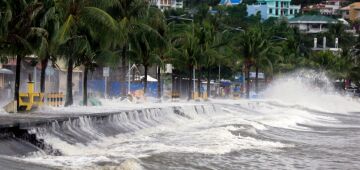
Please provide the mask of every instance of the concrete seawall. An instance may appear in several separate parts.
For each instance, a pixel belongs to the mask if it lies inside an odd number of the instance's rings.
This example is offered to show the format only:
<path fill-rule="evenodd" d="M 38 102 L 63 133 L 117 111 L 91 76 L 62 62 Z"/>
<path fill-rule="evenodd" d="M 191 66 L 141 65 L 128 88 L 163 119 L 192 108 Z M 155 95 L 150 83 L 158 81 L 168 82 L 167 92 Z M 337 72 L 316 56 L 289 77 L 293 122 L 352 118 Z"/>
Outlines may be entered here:
<path fill-rule="evenodd" d="M 101 117 L 105 117 L 116 114 L 133 111 L 141 111 L 142 109 L 131 109 L 127 110 L 121 110 L 112 112 L 92 113 L 85 113 L 63 114 L 46 114 L 42 113 L 26 114 L 17 114 L 1 115 L 0 118 L 0 129 L 13 128 L 24 128 L 24 129 L 32 127 L 39 126 L 51 123 L 55 121 L 60 122 L 71 120 L 78 119 L 81 117 L 88 116 L 96 118 Z M 148 109 L 158 109 L 156 108 L 145 108 Z"/>
<path fill-rule="evenodd" d="M 191 116 L 187 115 L 187 112 L 191 112 L 194 114 L 199 114 L 208 112 L 208 110 L 215 110 L 214 106 L 210 104 L 193 104 L 195 105 L 179 106 L 169 106 L 148 108 L 128 109 L 104 112 L 80 113 L 48 114 L 44 113 L 20 114 L 4 115 L 0 116 L 0 145 L 0 155 L 19 156 L 26 155 L 33 152 L 42 151 L 50 155 L 62 155 L 62 153 L 50 145 L 46 142 L 47 138 L 44 138 L 44 134 L 60 135 L 58 137 L 69 143 L 81 143 L 85 144 L 94 140 L 98 140 L 99 138 L 98 134 L 102 134 L 102 136 L 112 136 L 137 130 L 144 127 L 128 127 L 127 122 L 131 121 L 135 122 L 139 121 L 143 122 L 147 122 L 157 118 L 166 117 L 166 115 L 176 115 L 188 119 L 192 119 Z M 145 127 L 157 126 L 155 124 L 148 124 Z M 88 133 L 96 131 L 95 134 Z"/>

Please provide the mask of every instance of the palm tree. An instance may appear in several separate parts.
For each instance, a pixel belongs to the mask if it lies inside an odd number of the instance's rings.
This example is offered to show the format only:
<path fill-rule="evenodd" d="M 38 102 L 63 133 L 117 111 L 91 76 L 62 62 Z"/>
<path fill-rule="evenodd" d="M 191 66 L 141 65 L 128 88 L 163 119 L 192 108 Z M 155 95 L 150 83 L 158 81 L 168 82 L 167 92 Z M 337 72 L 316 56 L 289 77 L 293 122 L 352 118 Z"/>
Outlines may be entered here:
<path fill-rule="evenodd" d="M 336 23 L 338 24 L 334 24 L 330 25 L 329 29 L 325 34 L 324 32 L 324 36 L 326 36 L 330 46 L 336 46 L 334 45 L 335 41 L 335 38 L 338 38 L 340 48 L 345 49 L 349 49 L 355 40 L 352 34 L 347 32 L 346 31 L 345 25 L 341 23 Z"/>
<path fill-rule="evenodd" d="M 68 46 L 69 45 L 74 47 L 61 47 L 66 49 L 81 50 L 79 51 L 70 51 L 66 54 L 72 54 L 70 55 L 65 55 L 65 59 L 67 60 L 67 90 L 66 97 L 65 106 L 73 105 L 72 84 L 72 75 L 75 62 L 78 55 L 83 53 L 85 46 L 83 46 L 84 43 L 77 44 L 77 42 L 86 42 L 86 35 L 81 34 L 81 30 L 89 30 L 92 36 L 102 40 L 101 42 L 106 42 L 106 40 L 112 40 L 113 36 L 117 29 L 117 25 L 114 19 L 107 13 L 100 8 L 106 8 L 110 7 L 114 5 L 114 1 L 101 1 L 79 0 L 70 1 L 64 0 L 58 2 L 58 8 L 62 14 L 62 18 L 63 24 L 60 28 L 57 34 L 56 39 L 60 45 Z"/>
<path fill-rule="evenodd" d="M 163 48 L 167 46 L 166 42 L 160 33 L 164 34 L 163 32 L 165 28 L 164 27 L 165 21 L 157 21 L 162 16 L 161 11 L 156 8 L 151 7 L 148 12 L 148 13 L 141 22 L 144 23 L 138 25 L 136 30 L 131 35 L 132 53 L 134 54 L 134 58 L 137 62 L 142 64 L 144 67 L 144 93 L 146 93 L 147 87 L 147 81 L 148 69 L 156 60 L 160 58 L 158 53 Z M 154 16 L 158 16 L 159 17 L 153 20 Z M 157 83 L 160 84 L 160 82 Z"/>
<path fill-rule="evenodd" d="M 158 79 L 157 88 L 157 97 L 160 99 L 162 95 L 161 92 L 161 68 L 163 68 L 166 62 L 169 62 L 170 58 L 166 54 L 168 50 L 168 45 L 169 45 L 167 32 L 168 26 L 166 23 L 166 19 L 163 13 L 157 8 L 150 8 L 149 11 L 147 19 L 148 21 L 148 25 L 152 27 L 161 37 L 158 37 L 160 41 L 161 42 L 152 42 L 155 43 L 162 43 L 155 46 L 158 46 L 154 49 L 153 54 L 154 54 L 157 65 L 157 81 Z"/>
<path fill-rule="evenodd" d="M 197 57 L 200 56 L 201 50 L 199 46 L 200 41 L 199 37 L 195 34 L 195 32 L 199 31 L 194 29 L 200 29 L 199 25 L 195 25 L 194 23 L 190 24 L 174 24 L 170 26 L 172 34 L 173 34 L 171 39 L 172 45 L 174 49 L 171 53 L 176 59 L 175 63 L 178 67 L 179 68 L 183 68 L 185 65 L 188 72 L 188 79 L 189 77 L 188 86 L 188 99 L 189 101 L 192 97 L 192 72 L 194 68 L 197 64 Z"/>
<path fill-rule="evenodd" d="M 131 39 L 131 35 L 139 26 L 139 22 L 138 20 L 144 17 L 148 11 L 149 5 L 147 1 L 139 0 L 115 0 L 117 5 L 112 6 L 107 10 L 112 17 L 119 23 L 119 27 L 117 35 L 117 44 L 116 49 L 121 52 L 121 74 L 120 78 L 121 86 L 121 96 L 124 97 L 127 95 L 125 83 L 126 83 L 126 64 L 128 59 L 127 54 L 128 56 L 132 40 Z"/>
<path fill-rule="evenodd" d="M 259 71 L 260 69 L 265 72 L 271 77 L 272 77 L 274 71 L 273 65 L 280 60 L 281 60 L 282 56 L 282 52 L 283 50 L 282 46 L 287 39 L 288 38 L 281 37 L 275 34 L 283 35 L 280 33 L 274 32 L 271 30 L 266 30 L 262 27 L 259 27 L 262 35 L 263 39 L 265 39 L 264 44 L 258 48 L 259 53 L 257 54 L 259 55 L 254 58 L 255 74 L 255 92 L 258 93 L 259 91 Z M 287 29 L 286 25 L 279 24 L 282 26 L 281 29 Z"/>
<path fill-rule="evenodd" d="M 49 60 L 51 60 L 55 61 L 56 59 L 56 43 L 55 36 L 57 32 L 59 29 L 60 24 L 60 20 L 59 13 L 56 11 L 55 6 L 55 2 L 53 1 L 45 1 L 44 3 L 44 7 L 40 12 L 40 13 L 36 19 L 36 25 L 38 25 L 42 28 L 47 30 L 48 34 L 48 36 L 43 38 L 39 40 L 40 42 L 41 43 L 37 53 L 38 56 L 41 60 L 41 65 L 40 86 L 40 92 L 43 93 L 45 92 L 45 82 L 46 70 Z"/>
<path fill-rule="evenodd" d="M 211 15 L 206 18 L 203 22 L 203 29 L 205 37 L 205 42 L 202 47 L 203 49 L 203 54 L 202 58 L 204 59 L 202 62 L 203 66 L 207 69 L 207 94 L 210 95 L 210 78 L 211 68 L 215 66 L 222 65 L 227 65 L 232 58 L 230 57 L 232 56 L 231 43 L 233 39 L 232 37 L 239 32 L 232 32 L 231 29 L 223 28 L 224 24 L 223 23 L 223 18 L 221 14 L 216 14 L 215 16 Z"/>
<path fill-rule="evenodd" d="M 256 59 L 261 57 L 266 49 L 267 51 L 266 43 L 266 39 L 264 38 L 264 34 L 261 28 L 257 27 L 252 27 L 242 33 L 236 43 L 240 48 L 240 52 L 242 53 L 242 57 L 244 57 L 244 70 L 246 77 L 246 97 L 249 98 L 250 96 L 250 71 L 252 66 L 256 65 Z"/>
<path fill-rule="evenodd" d="M 20 1 L 2 0 L 0 1 L 2 12 L 0 19 L 1 26 L 0 37 L 0 56 L 16 56 L 16 74 L 15 81 L 14 100 L 18 101 L 19 97 L 20 77 L 21 61 L 26 55 L 30 55 L 35 53 L 34 47 L 32 45 L 29 41 L 36 37 L 47 37 L 47 31 L 41 28 L 33 26 L 34 20 L 39 13 L 42 8 L 43 8 L 43 4 L 36 1 Z M 17 102 L 17 109 L 19 109 L 19 102 Z"/>
<path fill-rule="evenodd" d="M 310 48 L 312 45 L 313 40 L 299 31 L 297 28 L 287 28 L 287 30 L 282 32 L 280 35 L 287 39 L 284 41 L 280 44 L 282 50 L 281 51 L 281 56 L 275 61 L 273 61 L 273 71 L 276 75 L 278 73 L 291 71 L 297 68 L 305 67 L 308 65 L 309 59 L 308 61 L 308 56 L 310 56 L 311 52 Z M 274 35 L 279 35 L 279 33 L 276 29 L 276 28 L 271 30 L 271 34 Z M 279 27 L 284 28 L 284 26 L 276 26 Z"/>
<path fill-rule="evenodd" d="M 352 57 L 351 56 L 351 60 L 353 60 L 355 65 L 357 65 L 359 61 L 360 57 L 360 38 L 359 36 L 354 44 L 354 46 L 352 47 L 350 52 Z"/>
<path fill-rule="evenodd" d="M 100 65 L 111 65 L 111 62 L 115 56 L 114 52 L 111 51 L 106 48 L 103 47 L 97 39 L 92 39 L 92 38 L 89 32 L 83 34 L 87 35 L 83 45 L 83 51 L 78 57 L 76 63 L 80 63 L 84 68 L 83 87 L 83 104 L 84 106 L 88 105 L 88 96 L 87 92 L 88 76 L 89 71 L 92 72 Z M 76 50 L 74 51 L 78 51 L 80 50 Z"/>

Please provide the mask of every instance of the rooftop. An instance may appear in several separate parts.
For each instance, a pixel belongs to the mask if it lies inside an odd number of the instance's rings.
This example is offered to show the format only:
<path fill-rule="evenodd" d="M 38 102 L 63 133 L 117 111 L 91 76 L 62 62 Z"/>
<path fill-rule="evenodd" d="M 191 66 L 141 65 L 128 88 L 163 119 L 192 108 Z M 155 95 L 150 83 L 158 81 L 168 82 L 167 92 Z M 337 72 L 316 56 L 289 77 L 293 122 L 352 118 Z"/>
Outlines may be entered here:
<path fill-rule="evenodd" d="M 341 8 L 341 10 L 350 10 L 350 8 L 357 9 L 357 10 L 360 9 L 360 2 L 356 2 L 354 3 L 353 3 L 345 7 Z"/>
<path fill-rule="evenodd" d="M 237 5 L 241 3 L 243 1 L 241 0 L 221 0 L 219 4 L 222 5 Z"/>

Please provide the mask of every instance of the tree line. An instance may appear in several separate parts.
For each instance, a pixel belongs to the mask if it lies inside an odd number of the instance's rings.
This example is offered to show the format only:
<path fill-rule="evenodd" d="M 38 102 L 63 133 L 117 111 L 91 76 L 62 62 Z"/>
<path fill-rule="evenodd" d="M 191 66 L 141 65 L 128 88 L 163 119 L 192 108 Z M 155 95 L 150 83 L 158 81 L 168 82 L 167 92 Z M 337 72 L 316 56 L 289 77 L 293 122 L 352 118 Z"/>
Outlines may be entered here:
<path fill-rule="evenodd" d="M 49 61 L 55 62 L 60 59 L 67 62 L 67 79 L 66 106 L 73 105 L 72 82 L 72 74 L 75 67 L 82 66 L 84 72 L 83 97 L 84 105 L 87 105 L 87 73 L 101 66 L 109 66 L 114 67 L 121 65 L 121 82 L 126 82 L 126 65 L 129 60 L 144 67 L 144 90 L 146 94 L 148 68 L 152 66 L 158 66 L 157 80 L 161 80 L 160 69 L 168 63 L 174 64 L 177 73 L 191 80 L 193 68 L 197 70 L 199 95 L 201 79 L 207 79 L 208 95 L 210 91 L 210 80 L 214 78 L 216 68 L 220 66 L 226 70 L 226 77 L 231 78 L 235 73 L 243 72 L 246 76 L 246 96 L 249 97 L 250 87 L 250 71 L 256 71 L 255 90 L 258 91 L 258 75 L 259 71 L 265 72 L 267 79 L 271 79 L 273 75 L 304 67 L 328 71 L 333 76 L 337 78 L 356 78 L 359 69 L 357 59 L 360 50 L 360 42 L 346 32 L 342 24 L 333 25 L 325 35 L 315 35 L 320 37 L 326 36 L 331 40 L 338 37 L 342 51 L 337 54 L 329 52 L 314 52 L 310 50 L 314 35 L 305 35 L 295 28 L 290 28 L 285 20 L 270 19 L 262 22 L 259 15 L 247 16 L 245 4 L 232 7 L 214 7 L 215 12 L 209 11 L 209 4 L 203 3 L 191 9 L 170 10 L 164 11 L 152 6 L 145 0 L 46 0 L 41 1 L 33 0 L 16 1 L 12 0 L 0 0 L 0 58 L 3 63 L 9 58 L 16 58 L 16 70 L 14 100 L 18 101 L 19 95 L 21 61 L 31 54 L 37 56 L 36 60 L 41 63 L 41 70 L 40 91 L 45 93 L 45 71 Z M 191 100 L 193 82 L 188 80 L 189 92 L 187 97 Z M 121 94 L 126 97 L 126 88 L 122 85 Z M 157 88 L 161 98 L 161 88 Z"/>

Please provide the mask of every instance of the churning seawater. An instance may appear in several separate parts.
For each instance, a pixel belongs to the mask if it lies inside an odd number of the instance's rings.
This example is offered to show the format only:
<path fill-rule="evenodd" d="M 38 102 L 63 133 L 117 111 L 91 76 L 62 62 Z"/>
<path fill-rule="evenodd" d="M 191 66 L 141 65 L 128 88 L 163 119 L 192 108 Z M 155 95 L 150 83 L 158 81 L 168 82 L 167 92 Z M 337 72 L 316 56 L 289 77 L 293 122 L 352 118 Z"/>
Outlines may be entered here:
<path fill-rule="evenodd" d="M 311 72 L 295 74 L 277 79 L 262 95 L 262 99 L 252 100 L 213 100 L 208 103 L 156 109 L 145 109 L 141 112 L 137 111 L 118 114 L 100 121 L 87 117 L 61 124 L 55 123 L 48 127 L 30 129 L 39 139 L 43 139 L 56 153 L 52 154 L 42 151 L 38 151 L 28 155 L 14 158 L 18 161 L 42 164 L 61 169 L 153 169 L 157 170 L 168 169 L 295 169 L 360 169 L 360 103 L 354 99 L 337 94 L 331 87 L 331 83 L 324 76 Z"/>

